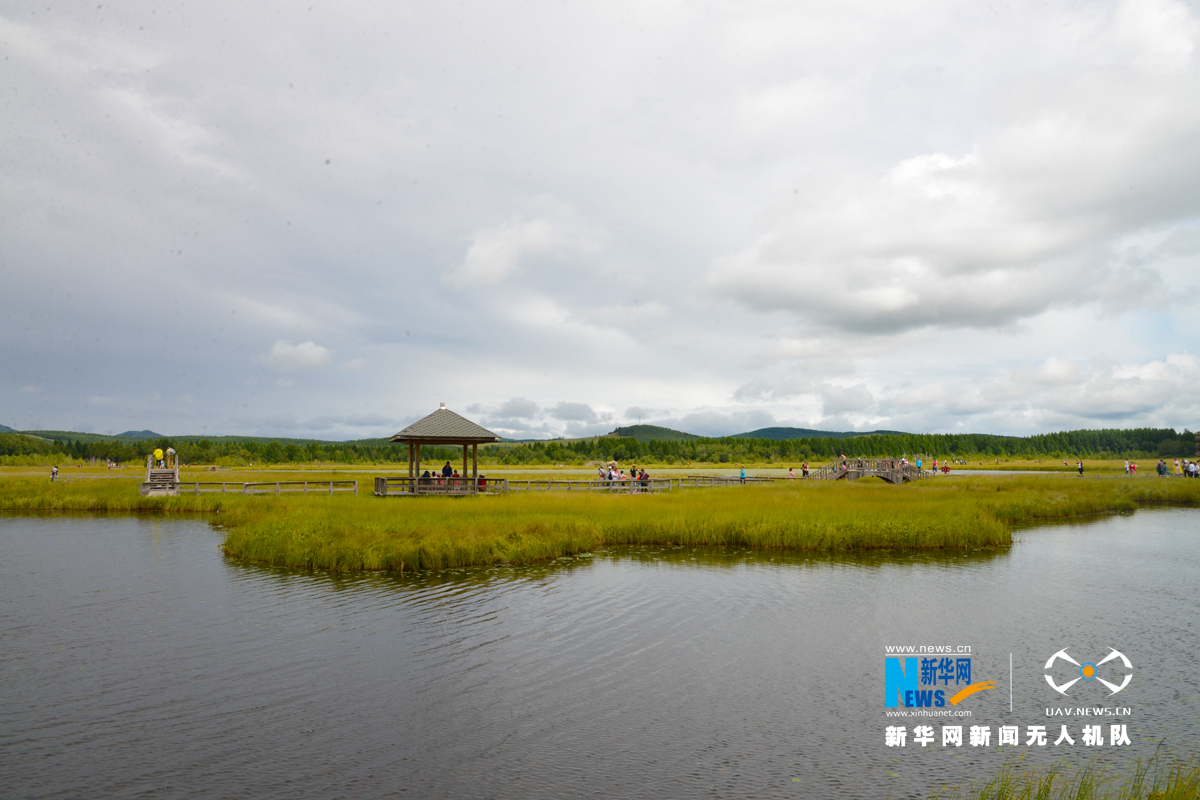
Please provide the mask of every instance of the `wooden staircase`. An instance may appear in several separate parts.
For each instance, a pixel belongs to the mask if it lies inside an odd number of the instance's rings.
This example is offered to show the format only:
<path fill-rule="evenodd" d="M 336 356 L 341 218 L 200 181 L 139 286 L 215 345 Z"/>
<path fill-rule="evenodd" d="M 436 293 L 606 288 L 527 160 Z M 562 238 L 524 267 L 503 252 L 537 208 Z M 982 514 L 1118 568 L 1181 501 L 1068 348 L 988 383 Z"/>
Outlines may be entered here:
<path fill-rule="evenodd" d="M 177 462 L 173 468 L 158 468 L 154 466 L 153 456 L 149 456 L 147 463 L 147 469 L 146 480 L 140 484 L 140 495 L 145 496 L 179 496 L 179 471 Z"/>

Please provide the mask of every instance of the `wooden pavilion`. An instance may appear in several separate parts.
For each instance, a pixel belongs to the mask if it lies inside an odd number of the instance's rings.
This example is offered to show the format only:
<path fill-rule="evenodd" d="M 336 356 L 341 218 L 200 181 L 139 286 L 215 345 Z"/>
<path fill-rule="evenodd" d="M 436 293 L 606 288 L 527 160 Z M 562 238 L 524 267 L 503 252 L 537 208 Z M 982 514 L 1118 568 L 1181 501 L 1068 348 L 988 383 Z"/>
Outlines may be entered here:
<path fill-rule="evenodd" d="M 410 425 L 390 438 L 389 441 L 409 444 L 409 479 L 415 484 L 420 475 L 421 445 L 461 445 L 463 449 L 463 477 L 467 477 L 468 445 L 471 449 L 471 476 L 473 486 L 478 478 L 477 450 L 479 444 L 499 442 L 501 438 L 492 432 L 446 408 L 443 402 L 438 410 Z"/>

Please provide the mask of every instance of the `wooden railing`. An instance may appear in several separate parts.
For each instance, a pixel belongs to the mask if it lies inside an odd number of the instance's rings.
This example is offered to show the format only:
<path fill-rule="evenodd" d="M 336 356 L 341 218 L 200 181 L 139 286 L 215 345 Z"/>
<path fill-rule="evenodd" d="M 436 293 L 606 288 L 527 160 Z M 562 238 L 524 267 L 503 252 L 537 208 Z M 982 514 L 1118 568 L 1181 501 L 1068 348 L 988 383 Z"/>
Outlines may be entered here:
<path fill-rule="evenodd" d="M 680 479 L 682 486 L 691 486 L 695 487 L 708 486 L 725 486 L 747 484 L 756 484 L 769 483 L 781 480 L 786 480 L 786 478 L 759 476 L 748 476 L 744 479 L 738 476 L 693 475 Z"/>
<path fill-rule="evenodd" d="M 682 487 L 684 479 L 670 478 L 648 478 L 643 480 L 634 479 L 614 480 L 508 480 L 510 491 L 574 491 L 620 493 L 649 493 L 667 491 Z"/>
<path fill-rule="evenodd" d="M 483 478 L 454 478 L 432 477 L 428 478 L 392 477 L 375 477 L 374 495 L 379 496 L 431 495 L 443 495 L 460 496 L 480 494 L 503 494 L 508 492 L 509 481 L 503 479 L 495 480 Z"/>
<path fill-rule="evenodd" d="M 178 484 L 181 493 L 201 494 L 208 493 L 255 495 L 268 494 L 301 493 L 305 495 L 332 495 L 336 492 L 347 492 L 358 493 L 358 480 L 353 480 L 332 481 L 286 481 L 243 483 L 233 482 L 182 482 Z"/>

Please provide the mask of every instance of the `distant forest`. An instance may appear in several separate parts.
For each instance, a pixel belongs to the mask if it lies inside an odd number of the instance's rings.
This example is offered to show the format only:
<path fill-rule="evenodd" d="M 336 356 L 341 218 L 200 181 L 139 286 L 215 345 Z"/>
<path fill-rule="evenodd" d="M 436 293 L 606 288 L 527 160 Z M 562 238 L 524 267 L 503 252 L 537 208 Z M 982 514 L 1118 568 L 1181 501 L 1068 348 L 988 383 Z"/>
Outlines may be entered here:
<path fill-rule="evenodd" d="M 574 465 L 611 460 L 623 463 L 678 465 L 688 463 L 775 463 L 824 462 L 840 456 L 917 456 L 945 458 L 1135 458 L 1195 456 L 1197 440 L 1190 430 L 1144 429 L 1082 430 L 1015 438 L 978 434 L 876 434 L 846 438 L 800 438 L 791 440 L 727 437 L 668 441 L 609 436 L 583 440 L 537 442 L 481 446 L 479 463 L 497 465 Z M 354 442 L 280 441 L 241 438 L 191 439 L 164 437 L 152 440 L 107 439 L 84 441 L 59 433 L 63 438 L 43 438 L 14 433 L 0 433 L 0 463 L 9 464 L 104 460 L 141 465 L 154 447 L 174 446 L 183 464 L 231 466 L 292 463 L 367 464 L 407 462 L 407 448 L 379 439 Z M 461 449 L 453 447 L 425 447 L 422 451 L 422 464 L 461 462 Z"/>

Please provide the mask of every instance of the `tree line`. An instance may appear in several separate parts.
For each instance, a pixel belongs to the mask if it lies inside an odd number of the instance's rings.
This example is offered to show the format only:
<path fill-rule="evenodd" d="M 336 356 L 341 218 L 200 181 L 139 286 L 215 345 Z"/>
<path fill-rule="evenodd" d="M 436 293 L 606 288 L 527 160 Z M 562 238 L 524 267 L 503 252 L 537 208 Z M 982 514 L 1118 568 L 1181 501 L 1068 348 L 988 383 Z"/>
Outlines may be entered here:
<path fill-rule="evenodd" d="M 721 437 L 676 441 L 644 440 L 622 437 L 600 437 L 588 440 L 536 442 L 511 445 L 485 445 L 478 450 L 481 465 L 574 465 L 612 460 L 644 464 L 812 462 L 830 461 L 843 454 L 849 457 L 1006 458 L 1134 458 L 1194 456 L 1198 449 L 1195 435 L 1187 430 L 1141 428 L 1127 429 L 1083 430 L 1015 437 L 974 434 L 879 434 L 845 438 L 810 438 L 786 440 Z M 0 433 L 0 456 L 10 463 L 61 459 L 67 461 L 110 461 L 143 465 L 147 455 L 157 448 L 175 447 L 182 463 L 228 466 L 292 463 L 367 464 L 399 464 L 407 462 L 407 448 L 384 441 L 283 443 L 275 441 L 184 439 L 79 441 L 70 439 L 47 440 L 19 434 Z M 422 448 L 422 464 L 461 463 L 461 448 L 429 446 Z"/>
<path fill-rule="evenodd" d="M 786 440 L 737 438 L 703 438 L 681 441 L 639 441 L 629 438 L 605 438 L 567 442 L 535 442 L 505 449 L 497 454 L 497 463 L 510 464 L 572 463 L 609 460 L 643 463 L 744 462 L 749 463 L 819 461 L 831 461 L 843 454 L 849 457 L 884 457 L 917 456 L 948 458 L 1104 458 L 1176 456 L 1194 456 L 1198 450 L 1195 435 L 1185 429 L 1182 434 L 1172 429 L 1129 429 L 1082 430 L 1021 437 L 1011 437 L 976 434 L 880 434 L 843 438 L 805 438 Z"/>

